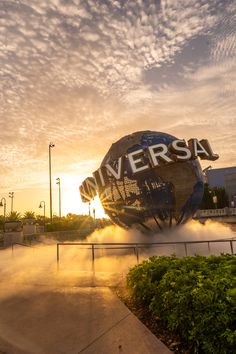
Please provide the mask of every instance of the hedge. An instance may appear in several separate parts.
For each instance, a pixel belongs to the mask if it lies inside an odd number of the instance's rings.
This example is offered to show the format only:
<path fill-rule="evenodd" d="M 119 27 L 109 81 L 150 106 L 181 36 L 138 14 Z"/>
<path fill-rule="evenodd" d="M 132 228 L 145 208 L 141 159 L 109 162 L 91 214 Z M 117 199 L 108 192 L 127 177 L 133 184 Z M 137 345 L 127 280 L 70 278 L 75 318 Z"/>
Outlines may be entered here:
<path fill-rule="evenodd" d="M 133 298 L 138 301 L 149 307 L 152 313 L 157 316 L 162 320 L 169 330 L 179 333 L 185 341 L 189 343 L 193 353 L 230 354 L 236 353 L 236 259 L 234 255 L 222 255 L 206 257 L 200 256 L 177 258 L 175 256 L 169 257 L 153 257 L 132 268 L 127 275 L 127 284 L 131 291 Z"/>

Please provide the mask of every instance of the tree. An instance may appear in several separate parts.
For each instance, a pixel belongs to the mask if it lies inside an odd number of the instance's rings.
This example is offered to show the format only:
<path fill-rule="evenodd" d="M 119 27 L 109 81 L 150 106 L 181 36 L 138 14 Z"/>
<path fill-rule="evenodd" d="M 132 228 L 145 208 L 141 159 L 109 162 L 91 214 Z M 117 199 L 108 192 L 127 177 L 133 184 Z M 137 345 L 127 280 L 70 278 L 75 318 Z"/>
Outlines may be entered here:
<path fill-rule="evenodd" d="M 4 216 L 2 215 L 0 215 L 0 229 L 3 230 L 4 228 L 4 223 L 5 219 L 4 221 Z"/>
<path fill-rule="evenodd" d="M 35 212 L 31 211 L 26 211 L 23 216 L 25 219 L 34 219 L 35 217 Z"/>
<path fill-rule="evenodd" d="M 44 225 L 44 223 L 50 222 L 50 219 L 47 217 L 44 218 L 44 215 L 38 214 L 35 216 L 36 222 L 37 223 L 43 225 Z"/>
<path fill-rule="evenodd" d="M 209 184 L 206 183 L 204 186 L 204 194 L 200 207 L 200 209 L 206 209 L 223 208 L 228 206 L 229 200 L 228 202 L 228 197 L 224 188 L 220 187 L 215 187 L 211 188 L 210 189 Z M 217 203 L 214 203 L 213 201 L 213 197 L 217 197 Z"/>
<path fill-rule="evenodd" d="M 19 221 L 21 218 L 21 214 L 19 212 L 13 211 L 9 213 L 8 213 L 6 217 L 6 221 Z"/>
<path fill-rule="evenodd" d="M 53 222 L 51 223 L 47 223 L 46 226 L 46 230 L 49 231 L 54 231 L 75 230 L 91 230 L 95 229 L 96 225 L 96 223 L 92 217 L 87 215 L 78 215 L 70 213 L 66 215 L 68 216 L 59 217 L 55 216 L 53 218 Z"/>

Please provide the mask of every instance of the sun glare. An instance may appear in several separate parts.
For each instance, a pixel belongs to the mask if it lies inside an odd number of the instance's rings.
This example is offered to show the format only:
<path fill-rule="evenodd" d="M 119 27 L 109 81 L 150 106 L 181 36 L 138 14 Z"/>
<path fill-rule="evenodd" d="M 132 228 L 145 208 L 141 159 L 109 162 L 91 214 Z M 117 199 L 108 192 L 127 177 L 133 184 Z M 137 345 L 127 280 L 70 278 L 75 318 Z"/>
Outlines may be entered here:
<path fill-rule="evenodd" d="M 91 215 L 93 215 L 92 212 L 93 214 L 93 209 L 95 209 L 95 217 L 98 218 L 106 218 L 108 217 L 105 213 L 100 200 L 98 196 L 97 195 L 91 203 Z"/>
<path fill-rule="evenodd" d="M 80 214 L 84 214 L 88 215 L 90 210 L 90 214 L 93 218 L 95 209 L 95 218 L 106 218 L 108 217 L 104 212 L 102 205 L 98 196 L 95 197 L 91 202 L 89 207 L 89 203 L 82 203 L 78 187 L 80 183 L 77 176 L 69 175 L 63 174 L 65 175 L 61 175 L 62 199 L 62 215 L 66 215 L 69 213 Z M 54 194 L 54 213 L 58 214 L 57 210 L 58 200 L 57 194 L 58 194 L 57 188 L 55 186 L 53 196 Z"/>

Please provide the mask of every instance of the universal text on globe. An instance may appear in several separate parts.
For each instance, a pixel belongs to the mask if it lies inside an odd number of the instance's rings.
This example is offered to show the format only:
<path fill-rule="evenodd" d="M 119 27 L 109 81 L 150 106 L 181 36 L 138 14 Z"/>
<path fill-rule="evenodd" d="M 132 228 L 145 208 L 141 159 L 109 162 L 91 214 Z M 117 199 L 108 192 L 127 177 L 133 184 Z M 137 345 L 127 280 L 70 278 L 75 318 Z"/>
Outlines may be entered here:
<path fill-rule="evenodd" d="M 118 158 L 117 160 L 112 161 L 112 165 L 108 163 L 105 166 L 101 167 L 93 173 L 93 177 L 87 177 L 80 187 L 80 193 L 83 202 L 87 202 L 94 198 L 98 191 L 108 183 L 110 177 L 114 178 L 118 180 L 122 179 L 125 173 L 124 164 L 125 158 L 129 163 L 131 170 L 134 175 L 149 170 L 147 169 L 158 168 L 158 166 L 163 166 L 163 164 L 169 164 L 179 162 L 185 162 L 189 160 L 195 160 L 198 156 L 201 159 L 214 161 L 220 157 L 213 152 L 213 151 L 208 140 L 206 139 L 199 140 L 195 138 L 191 138 L 186 144 L 186 140 L 177 139 L 171 142 L 168 146 L 162 143 L 149 146 L 145 149 L 141 148 Z"/>

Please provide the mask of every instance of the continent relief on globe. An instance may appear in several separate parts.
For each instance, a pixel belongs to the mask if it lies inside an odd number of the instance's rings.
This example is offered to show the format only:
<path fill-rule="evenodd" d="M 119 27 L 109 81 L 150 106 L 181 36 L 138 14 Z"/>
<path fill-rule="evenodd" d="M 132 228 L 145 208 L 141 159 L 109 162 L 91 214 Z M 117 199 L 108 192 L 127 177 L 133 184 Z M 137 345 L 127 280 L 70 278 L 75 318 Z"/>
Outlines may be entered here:
<path fill-rule="evenodd" d="M 185 222 L 193 216 L 202 200 L 204 189 L 204 178 L 198 158 L 212 160 L 216 160 L 219 156 L 214 154 L 207 140 L 190 139 L 187 146 L 185 141 L 165 133 L 148 131 L 134 133 L 124 137 L 113 144 L 104 158 L 99 169 L 93 173 L 93 177 L 88 177 L 82 184 L 80 188 L 81 197 L 84 202 L 88 202 L 98 194 L 105 211 L 114 222 L 123 227 L 130 227 L 134 226 L 146 232 L 154 232 L 180 224 Z"/>

